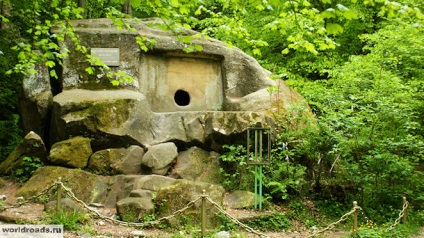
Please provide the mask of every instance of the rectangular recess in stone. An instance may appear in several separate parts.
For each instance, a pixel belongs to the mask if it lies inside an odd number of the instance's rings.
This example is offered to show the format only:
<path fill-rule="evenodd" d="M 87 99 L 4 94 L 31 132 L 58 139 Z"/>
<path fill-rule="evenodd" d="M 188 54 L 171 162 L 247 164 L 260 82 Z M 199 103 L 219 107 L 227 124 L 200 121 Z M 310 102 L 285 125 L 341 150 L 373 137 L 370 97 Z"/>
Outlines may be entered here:
<path fill-rule="evenodd" d="M 100 61 L 104 63 L 108 66 L 120 66 L 120 49 L 118 48 L 91 48 L 91 54 L 94 58 L 95 57 L 99 58 Z"/>
<path fill-rule="evenodd" d="M 146 96 L 153 112 L 200 111 L 222 111 L 224 94 L 222 75 L 221 61 L 219 60 L 204 58 L 181 57 L 169 55 L 144 55 L 140 68 L 141 90 Z"/>

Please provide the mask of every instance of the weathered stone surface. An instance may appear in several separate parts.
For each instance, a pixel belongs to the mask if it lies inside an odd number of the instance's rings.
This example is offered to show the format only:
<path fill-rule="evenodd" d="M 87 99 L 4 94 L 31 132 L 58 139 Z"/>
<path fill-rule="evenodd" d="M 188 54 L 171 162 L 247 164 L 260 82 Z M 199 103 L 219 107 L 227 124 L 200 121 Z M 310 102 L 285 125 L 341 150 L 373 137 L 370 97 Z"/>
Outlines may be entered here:
<path fill-rule="evenodd" d="M 46 148 L 43 141 L 40 136 L 35 133 L 31 131 L 26 135 L 20 143 L 4 161 L 0 165 L 0 175 L 12 175 L 17 169 L 21 168 L 23 160 L 26 157 L 39 158 L 41 162 L 47 162 L 47 153 Z"/>
<path fill-rule="evenodd" d="M 32 177 L 21 187 L 16 196 L 22 196 L 27 198 L 38 194 L 57 181 L 60 176 L 62 182 L 68 187 L 69 187 L 78 198 L 83 200 L 85 203 L 89 204 L 93 202 L 102 203 L 107 193 L 109 180 L 107 177 L 99 176 L 77 169 L 70 169 L 62 167 L 52 166 L 46 166 L 36 170 Z"/>
<path fill-rule="evenodd" d="M 253 207 L 254 205 L 254 198 L 255 194 L 249 191 L 248 191 L 236 190 L 238 191 L 234 191 L 224 197 L 224 204 L 228 207 L 234 209 L 239 209 Z"/>
<path fill-rule="evenodd" d="M 252 112 L 241 112 L 209 111 L 162 113 L 152 113 L 143 94 L 127 90 L 107 91 L 69 90 L 54 97 L 51 140 L 58 141 L 66 139 L 71 135 L 77 135 L 83 132 L 87 136 L 94 139 L 92 143 L 93 150 L 98 150 L 110 148 L 123 147 L 129 144 L 147 145 L 164 143 L 170 141 L 179 141 L 187 143 L 201 143 L 207 146 L 217 144 L 217 147 L 229 141 L 235 141 L 232 137 L 244 132 L 253 124 L 266 125 L 272 124 L 272 119 L 264 113 Z"/>
<path fill-rule="evenodd" d="M 125 174 L 140 174 L 141 172 L 142 159 L 144 154 L 144 149 L 139 146 L 134 146 L 134 145 L 127 148 L 123 157 L 118 159 L 111 165 L 112 169 L 118 173 Z"/>
<path fill-rule="evenodd" d="M 136 189 L 131 191 L 129 196 L 132 197 L 148 197 L 152 198 L 153 196 L 153 192 L 150 190 Z"/>
<path fill-rule="evenodd" d="M 131 222 L 136 222 L 138 221 L 145 216 L 154 213 L 154 205 L 152 201 L 152 196 L 150 197 L 128 197 L 121 200 L 116 203 L 117 212 L 122 220 L 124 221 Z"/>
<path fill-rule="evenodd" d="M 111 71 L 123 71 L 135 79 L 130 83 L 123 83 L 116 87 L 112 86 L 103 73 L 99 72 L 89 75 L 84 69 L 89 66 L 83 55 L 74 53 L 64 60 L 63 75 L 63 92 L 54 97 L 52 116 L 51 141 L 55 142 L 66 139 L 71 135 L 86 135 L 94 139 L 92 147 L 97 150 L 134 144 L 146 146 L 173 141 L 179 141 L 193 145 L 204 144 L 206 148 L 211 145 L 218 149 L 222 144 L 222 138 L 227 139 L 243 132 L 252 124 L 269 125 L 273 120 L 267 117 L 265 111 L 271 110 L 271 98 L 266 89 L 270 86 L 276 86 L 275 82 L 269 79 L 270 72 L 261 67 L 254 59 L 236 48 L 229 48 L 218 40 L 193 39 L 194 43 L 203 46 L 204 51 L 187 54 L 183 51 L 185 46 L 177 41 L 172 32 L 166 32 L 149 24 L 157 20 L 152 19 L 140 22 L 127 21 L 137 31 L 117 30 L 112 21 L 107 19 L 74 20 L 74 29 L 80 36 L 81 42 L 91 48 L 120 48 L 120 67 L 113 67 Z M 284 107 L 300 99 L 300 95 L 289 88 L 283 81 L 279 86 L 281 90 L 280 99 L 284 99 Z M 140 53 L 139 48 L 135 41 L 135 35 L 157 40 L 152 50 L 147 53 Z M 75 46 L 67 41 L 68 50 Z M 197 34 L 187 30 L 184 34 Z"/>
<path fill-rule="evenodd" d="M 76 196 L 78 198 L 83 200 L 86 204 L 97 203 L 103 204 L 106 207 L 115 207 L 116 202 L 129 196 L 130 192 L 134 190 L 134 182 L 142 176 L 138 175 L 128 175 L 106 176 L 95 175 L 91 173 L 78 169 L 72 169 L 54 166 L 46 166 L 37 170 L 29 180 L 20 189 L 17 196 L 30 197 L 38 194 L 51 185 L 60 177 L 65 186 L 69 187 Z"/>
<path fill-rule="evenodd" d="M 199 181 L 211 183 L 219 183 L 219 154 L 212 152 L 208 152 L 200 148 L 196 147 L 192 147 L 186 151 L 180 152 L 177 158 L 177 161 L 170 174 L 170 176 L 178 179 L 182 179 L 194 181 Z"/>
<path fill-rule="evenodd" d="M 49 126 L 46 124 L 49 111 L 51 109 L 53 94 L 51 88 L 49 71 L 45 64 L 44 63 L 36 65 L 35 69 L 37 73 L 24 78 L 22 84 L 22 89 L 23 93 L 20 95 L 19 108 L 22 122 L 24 133 L 27 133 L 33 131 L 45 139 L 49 136 L 45 134 L 46 130 Z"/>
<path fill-rule="evenodd" d="M 60 202 L 60 208 L 62 211 L 69 212 L 74 212 L 85 213 L 83 206 L 77 203 L 73 200 L 69 198 L 62 198 Z M 45 208 L 44 210 L 49 213 L 53 212 L 57 210 L 57 200 L 53 200 L 45 204 Z"/>
<path fill-rule="evenodd" d="M 87 168 L 94 172 L 98 174 L 106 174 L 111 171 L 112 171 L 111 164 L 117 160 L 125 156 L 126 150 L 125 148 L 110 148 L 112 149 L 107 149 L 98 151 L 94 153 L 90 156 Z"/>
<path fill-rule="evenodd" d="M 171 142 L 167 142 L 169 143 L 165 143 L 152 146 L 149 149 L 143 157 L 141 163 L 145 166 L 151 169 L 152 174 L 165 175 L 169 172 L 168 171 L 172 166 L 178 154 L 177 148 L 175 144 Z"/>
<path fill-rule="evenodd" d="M 82 168 L 86 167 L 89 158 L 92 154 L 91 143 L 91 139 L 83 137 L 78 136 L 70 139 L 58 142 L 52 145 L 50 152 L 49 159 L 50 162 L 56 165 L 73 168 Z"/>
<path fill-rule="evenodd" d="M 134 189 L 142 189 L 146 190 L 157 191 L 162 188 L 167 187 L 174 184 L 178 182 L 179 180 L 172 178 L 164 176 L 158 175 L 144 175 L 136 178 L 134 182 Z"/>
<path fill-rule="evenodd" d="M 167 141 L 178 141 L 196 144 L 202 144 L 214 150 L 219 150 L 223 144 L 231 143 L 245 143 L 245 139 L 242 135 L 252 124 L 257 125 L 264 126 L 273 124 L 273 120 L 264 113 L 256 112 L 251 112 L 233 111 L 229 112 L 225 111 L 217 111 L 209 112 L 185 112 L 165 113 L 155 114 L 155 119 L 151 125 L 150 132 L 155 136 L 153 141 L 155 144 Z"/>
<path fill-rule="evenodd" d="M 93 138 L 92 145 L 94 150 L 123 147 L 129 144 L 138 145 L 151 141 L 152 135 L 149 131 L 149 127 L 153 118 L 148 104 L 144 95 L 133 91 L 125 90 L 94 91 L 86 90 L 68 90 L 59 94 L 53 98 L 52 116 L 51 141 L 56 142 L 66 139 L 71 135 L 79 135 L 82 133 L 88 137 Z"/>
<path fill-rule="evenodd" d="M 121 200 L 129 196 L 130 192 L 134 190 L 134 183 L 137 179 L 141 177 L 140 175 L 115 175 L 117 176 L 113 176 L 109 177 L 109 179 L 107 191 L 106 195 L 101 200 L 100 198 L 98 202 L 104 204 L 106 208 L 107 207 L 115 207 L 117 201 Z"/>
<path fill-rule="evenodd" d="M 179 180 L 176 184 L 158 190 L 156 198 L 157 213 L 159 217 L 166 216 L 176 211 L 185 207 L 188 203 L 197 199 L 202 195 L 202 191 L 205 190 L 207 195 L 215 202 L 221 206 L 222 204 L 225 191 L 223 187 L 206 183 L 183 180 Z M 195 203 L 192 207 L 186 210 L 183 217 L 179 217 L 176 219 L 170 219 L 169 221 L 172 226 L 176 226 L 200 224 L 200 203 Z M 207 213 L 207 227 L 212 227 L 217 225 L 218 221 L 214 213 Z M 206 210 L 210 210 L 213 209 L 213 205 L 207 201 L 206 206 Z"/>
<path fill-rule="evenodd" d="M 212 237 L 215 238 L 231 238 L 232 236 L 230 232 L 226 231 L 219 231 L 219 232 L 213 235 Z"/>

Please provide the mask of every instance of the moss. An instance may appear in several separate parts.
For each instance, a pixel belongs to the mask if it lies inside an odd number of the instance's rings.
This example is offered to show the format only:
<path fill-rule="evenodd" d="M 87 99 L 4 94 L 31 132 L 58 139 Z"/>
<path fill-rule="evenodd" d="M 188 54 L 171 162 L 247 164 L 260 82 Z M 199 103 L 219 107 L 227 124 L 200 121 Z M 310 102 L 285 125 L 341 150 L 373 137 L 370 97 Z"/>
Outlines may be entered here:
<path fill-rule="evenodd" d="M 121 127 L 130 117 L 130 112 L 129 108 L 133 107 L 134 103 L 131 99 L 118 99 L 118 100 L 102 102 L 91 102 L 80 105 L 80 108 L 86 108 L 72 113 L 74 116 L 82 118 L 88 118 L 91 120 L 84 120 L 85 125 L 88 129 L 92 131 L 96 131 L 100 128 L 104 129 L 115 128 Z"/>
<path fill-rule="evenodd" d="M 96 194 L 92 190 L 98 189 L 94 186 L 97 176 L 87 172 L 77 169 L 70 169 L 61 167 L 51 166 L 46 166 L 37 170 L 30 179 L 21 188 L 18 192 L 17 196 L 22 196 L 27 198 L 38 194 L 54 183 L 60 176 L 62 182 L 74 192 L 79 198 L 84 200 L 90 202 L 94 199 L 93 194 Z"/>
<path fill-rule="evenodd" d="M 206 194 L 213 200 L 218 203 L 221 203 L 225 192 L 223 188 L 219 186 L 215 186 L 207 183 L 192 182 L 190 181 L 182 180 L 182 181 L 174 185 L 162 189 L 157 192 L 156 201 L 158 217 L 168 216 L 178 210 L 186 207 L 188 203 L 197 199 L 202 193 L 202 189 L 206 190 Z M 197 226 L 201 224 L 200 212 L 201 214 L 200 202 L 197 202 L 174 219 L 170 219 L 169 223 L 172 227 L 187 226 Z M 214 212 L 206 212 L 207 219 L 206 226 L 211 228 L 217 226 L 219 221 Z M 214 205 L 206 201 L 206 211 L 214 211 Z"/>

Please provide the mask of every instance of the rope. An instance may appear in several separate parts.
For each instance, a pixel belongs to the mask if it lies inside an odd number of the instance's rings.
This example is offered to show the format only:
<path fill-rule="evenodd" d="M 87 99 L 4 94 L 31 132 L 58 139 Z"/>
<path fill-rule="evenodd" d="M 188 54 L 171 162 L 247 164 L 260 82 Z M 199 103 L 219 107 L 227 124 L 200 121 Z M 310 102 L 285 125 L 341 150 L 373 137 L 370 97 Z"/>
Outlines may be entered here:
<path fill-rule="evenodd" d="M 229 218 L 230 220 L 246 230 L 247 231 L 251 233 L 253 233 L 260 236 L 261 237 L 268 237 L 267 235 L 257 231 L 254 229 L 242 223 L 235 218 L 229 214 L 215 202 L 208 196 L 205 196 L 208 201 L 220 212 Z"/>
<path fill-rule="evenodd" d="M 346 220 L 347 220 L 347 218 L 355 212 L 361 208 L 358 206 L 357 206 L 349 212 L 345 214 L 337 221 L 330 224 L 325 228 L 321 230 L 317 231 L 315 231 L 310 235 L 307 237 L 313 237 L 328 230 L 332 229 L 338 224 Z"/>
<path fill-rule="evenodd" d="M 23 201 L 16 201 L 15 205 L 2 207 L 3 210 L 19 207 L 34 200 L 42 196 L 47 195 L 55 186 L 58 190 L 60 185 L 65 190 L 67 195 L 78 203 L 83 206 L 83 208 L 96 217 L 120 225 L 137 227 L 152 226 L 156 225 L 166 220 L 169 220 L 178 216 L 188 209 L 192 207 L 195 203 L 204 198 L 212 204 L 217 210 L 228 218 L 233 222 L 247 231 L 262 237 L 267 237 L 269 236 L 256 230 L 242 223 L 227 212 L 207 195 L 201 195 L 196 199 L 191 201 L 184 207 L 172 213 L 171 215 L 160 218 L 154 221 L 142 222 L 143 223 L 121 221 L 101 214 L 97 211 L 91 208 L 80 199 L 78 199 L 72 191 L 63 184 L 63 182 L 59 181 L 52 184 L 38 194 Z M 326 227 L 318 231 L 314 231 L 309 237 L 313 237 L 319 234 L 334 228 L 338 224 L 347 220 L 350 215 L 357 211 L 361 212 L 368 224 L 372 222 L 365 214 L 362 208 L 356 205 L 352 210 L 345 214 L 337 221 L 330 224 Z M 394 223 L 389 227 L 388 231 L 393 230 L 400 222 L 402 218 L 406 215 L 406 211 L 410 203 L 404 197 L 404 202 L 403 207 Z"/>
<path fill-rule="evenodd" d="M 38 194 L 30 197 L 27 199 L 22 201 L 18 200 L 19 198 L 17 200 L 15 204 L 15 205 L 10 206 L 6 206 L 2 207 L 4 210 L 8 209 L 15 208 L 19 207 L 32 201 L 34 201 L 38 198 L 44 195 L 47 195 L 50 190 L 54 187 L 57 187 L 58 184 L 56 183 L 57 182 L 53 183 L 45 189 Z"/>
<path fill-rule="evenodd" d="M 165 220 L 168 220 L 175 217 L 191 207 L 198 201 L 203 198 L 205 198 L 219 211 L 226 216 L 232 221 L 249 232 L 260 236 L 261 237 L 269 237 L 265 234 L 261 233 L 250 227 L 242 223 L 235 218 L 230 215 L 207 195 L 202 195 L 195 199 L 196 200 L 191 201 L 183 208 L 174 212 L 174 213 L 169 216 L 163 217 L 157 220 L 141 223 L 130 222 L 126 222 L 114 219 L 103 215 L 87 206 L 84 202 L 76 197 L 70 189 L 66 188 L 62 182 L 57 183 L 63 187 L 69 196 L 83 206 L 87 210 L 92 213 L 96 216 L 102 219 L 107 220 L 120 225 L 125 225 L 130 226 L 141 227 L 151 225 L 155 225 Z"/>
<path fill-rule="evenodd" d="M 407 208 L 408 208 L 409 204 L 409 202 L 405 200 L 403 206 L 402 210 L 400 211 L 399 216 L 395 221 L 394 224 L 391 225 L 388 230 L 391 231 L 399 224 L 401 219 L 405 216 Z"/>
<path fill-rule="evenodd" d="M 65 187 L 62 182 L 58 182 L 65 190 L 70 197 L 80 204 L 87 210 L 92 213 L 96 216 L 102 219 L 121 225 L 132 226 L 137 227 L 141 227 L 153 225 L 156 225 L 160 223 L 165 220 L 168 220 L 177 216 L 185 211 L 195 204 L 195 203 L 201 199 L 201 197 L 189 202 L 185 207 L 176 211 L 170 215 L 159 219 L 158 220 L 140 223 L 134 222 L 128 222 L 122 221 L 105 216 L 101 214 L 87 205 L 81 200 L 76 197 L 71 190 Z"/>

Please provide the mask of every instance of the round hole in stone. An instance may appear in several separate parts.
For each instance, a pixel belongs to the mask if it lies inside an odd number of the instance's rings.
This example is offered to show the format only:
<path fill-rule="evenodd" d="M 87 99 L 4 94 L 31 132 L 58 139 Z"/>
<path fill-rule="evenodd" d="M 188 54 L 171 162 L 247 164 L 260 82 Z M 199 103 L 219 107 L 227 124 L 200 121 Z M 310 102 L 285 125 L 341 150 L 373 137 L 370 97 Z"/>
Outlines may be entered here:
<path fill-rule="evenodd" d="M 174 100 L 177 105 L 180 106 L 185 106 L 189 105 L 190 101 L 190 96 L 188 92 L 180 89 L 181 90 L 177 90 L 174 96 Z"/>

